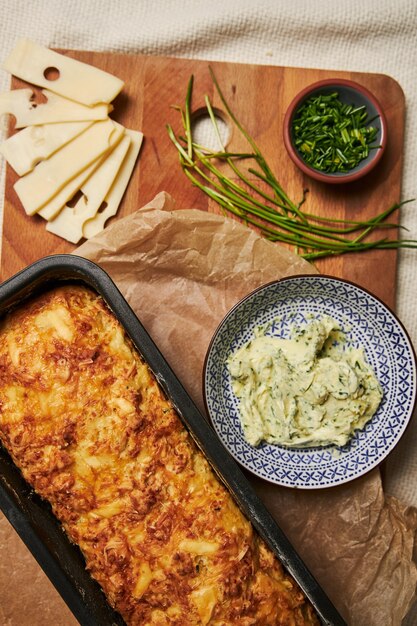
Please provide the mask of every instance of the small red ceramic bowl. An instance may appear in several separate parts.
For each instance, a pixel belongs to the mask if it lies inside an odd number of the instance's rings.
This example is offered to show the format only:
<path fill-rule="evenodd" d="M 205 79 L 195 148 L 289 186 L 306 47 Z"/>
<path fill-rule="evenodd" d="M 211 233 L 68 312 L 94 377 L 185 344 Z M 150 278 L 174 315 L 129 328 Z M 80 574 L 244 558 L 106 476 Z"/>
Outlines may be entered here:
<path fill-rule="evenodd" d="M 387 139 L 387 122 L 382 107 L 370 91 L 358 83 L 349 80 L 335 78 L 319 81 L 306 87 L 294 98 L 288 108 L 284 119 L 283 134 L 285 146 L 289 155 L 295 164 L 308 176 L 322 182 L 334 184 L 340 184 L 358 180 L 374 169 L 381 159 L 385 150 Z M 347 172 L 337 172 L 333 173 L 322 171 L 311 166 L 304 160 L 302 154 L 295 145 L 294 140 L 293 122 L 300 108 L 309 98 L 320 94 L 327 95 L 337 91 L 339 100 L 344 104 L 352 105 L 356 107 L 365 106 L 368 114 L 367 120 L 372 120 L 371 124 L 378 130 L 375 139 L 372 143 L 381 147 L 370 150 L 368 156 Z"/>

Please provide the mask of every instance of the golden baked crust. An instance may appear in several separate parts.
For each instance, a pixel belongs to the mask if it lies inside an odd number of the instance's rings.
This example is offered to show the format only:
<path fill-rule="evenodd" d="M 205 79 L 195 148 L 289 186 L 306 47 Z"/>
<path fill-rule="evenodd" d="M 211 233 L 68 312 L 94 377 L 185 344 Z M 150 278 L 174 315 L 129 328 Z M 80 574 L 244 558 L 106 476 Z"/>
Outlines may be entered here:
<path fill-rule="evenodd" d="M 28 482 L 49 503 L 72 541 L 81 547 L 89 572 L 101 585 L 111 605 L 117 609 L 129 625 L 202 625 L 303 625 L 319 623 L 310 604 L 242 514 L 193 441 L 151 373 L 102 299 L 84 286 L 68 285 L 47 292 L 9 314 L 0 325 L 0 438 Z"/>

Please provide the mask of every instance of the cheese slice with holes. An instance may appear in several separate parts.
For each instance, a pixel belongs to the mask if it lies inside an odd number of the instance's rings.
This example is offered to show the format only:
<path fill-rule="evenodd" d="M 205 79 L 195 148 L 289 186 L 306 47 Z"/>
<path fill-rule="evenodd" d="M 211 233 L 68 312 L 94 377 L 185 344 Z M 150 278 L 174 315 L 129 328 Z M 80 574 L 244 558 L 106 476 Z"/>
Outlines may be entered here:
<path fill-rule="evenodd" d="M 131 140 L 130 146 L 117 177 L 105 198 L 104 197 L 105 208 L 97 213 L 95 217 L 86 221 L 83 227 L 83 236 L 88 239 L 94 236 L 103 230 L 106 222 L 109 218 L 115 215 L 117 211 L 132 174 L 141 146 L 143 139 L 143 133 L 126 128 L 126 132 L 129 136 Z"/>
<path fill-rule="evenodd" d="M 74 195 L 101 164 L 106 159 L 106 154 L 97 159 L 89 166 L 72 179 L 36 213 L 46 220 L 52 220 L 56 217 L 66 204 Z"/>
<path fill-rule="evenodd" d="M 109 103 L 119 94 L 125 82 L 110 74 L 92 66 L 58 53 L 27 39 L 21 39 L 4 63 L 3 68 L 15 76 L 38 86 L 45 87 L 58 94 L 89 106 L 99 103 Z M 47 70 L 51 68 L 58 69 L 59 77 L 55 80 L 49 80 Z"/>
<path fill-rule="evenodd" d="M 83 225 L 89 219 L 94 217 L 102 204 L 109 190 L 116 178 L 131 143 L 130 137 L 126 134 L 110 154 L 108 154 L 102 163 L 80 188 L 82 195 L 77 202 L 74 207 L 64 206 L 55 219 L 49 222 L 46 227 L 47 231 L 59 236 L 74 244 L 78 243 L 83 236 Z"/>
<path fill-rule="evenodd" d="M 32 170 L 38 163 L 47 158 L 80 134 L 90 126 L 94 122 L 63 122 L 65 123 L 48 124 L 27 127 L 4 141 L 0 146 L 0 152 L 5 158 L 8 163 L 15 171 L 19 176 L 23 176 Z"/>
<path fill-rule="evenodd" d="M 94 107 L 89 107 L 72 101 L 46 90 L 41 91 L 47 99 L 47 102 L 38 104 L 33 102 L 34 92 L 30 89 L 19 89 L 0 94 L 0 118 L 5 114 L 12 114 L 16 119 L 15 128 L 21 128 L 32 125 L 38 125 L 51 123 L 75 121 L 94 121 L 106 119 L 111 109 L 111 105 L 105 104 L 101 104 Z"/>
<path fill-rule="evenodd" d="M 106 120 L 94 124 L 72 141 L 37 166 L 34 170 L 18 180 L 15 184 L 14 188 L 27 214 L 32 215 L 40 209 L 70 181 L 102 155 L 109 152 L 121 139 L 124 133 L 124 128 L 111 120 Z"/>

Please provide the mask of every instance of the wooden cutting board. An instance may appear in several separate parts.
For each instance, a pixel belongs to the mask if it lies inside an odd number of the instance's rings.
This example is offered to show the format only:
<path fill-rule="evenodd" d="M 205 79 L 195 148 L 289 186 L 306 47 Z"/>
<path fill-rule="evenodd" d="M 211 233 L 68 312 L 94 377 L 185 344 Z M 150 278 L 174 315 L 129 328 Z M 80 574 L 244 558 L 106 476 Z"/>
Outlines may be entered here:
<path fill-rule="evenodd" d="M 309 190 L 304 210 L 341 219 L 363 219 L 371 217 L 400 200 L 404 127 L 404 95 L 398 83 L 386 75 L 213 62 L 212 67 L 231 107 L 240 121 L 258 144 L 283 187 L 294 200 L 300 200 L 304 188 Z M 109 71 L 125 81 L 124 91 L 114 102 L 112 117 L 126 126 L 144 132 L 145 138 L 140 157 L 117 217 L 129 214 L 148 202 L 160 191 L 165 190 L 176 199 L 178 208 L 194 208 L 215 212 L 220 211 L 202 192 L 192 186 L 181 171 L 176 151 L 167 135 L 166 124 L 170 123 L 176 130 L 180 130 L 180 115 L 171 105 L 183 105 L 190 75 L 194 73 L 193 111 L 203 108 L 205 94 L 209 95 L 217 108 L 224 111 L 208 72 L 209 62 L 203 61 L 136 55 L 126 55 L 78 51 L 63 51 L 67 55 Z M 352 79 L 366 86 L 379 100 L 386 114 L 388 125 L 388 144 L 385 155 L 375 170 L 360 181 L 346 185 L 326 185 L 305 177 L 290 160 L 283 145 L 282 126 L 285 112 L 291 100 L 300 89 L 318 80 L 332 77 L 340 77 Z M 27 217 L 13 189 L 17 176 L 8 167 L 6 181 L 1 268 L 1 278 L 5 279 L 30 263 L 46 255 L 72 251 L 76 247 L 47 232 L 42 217 Z M 324 259 L 317 263 L 319 271 L 355 281 L 394 307 L 395 297 L 397 253 L 393 250 L 368 252 Z M 243 147 L 237 132 L 230 126 L 230 147 Z M 28 86 L 21 81 L 13 79 L 12 88 Z"/>

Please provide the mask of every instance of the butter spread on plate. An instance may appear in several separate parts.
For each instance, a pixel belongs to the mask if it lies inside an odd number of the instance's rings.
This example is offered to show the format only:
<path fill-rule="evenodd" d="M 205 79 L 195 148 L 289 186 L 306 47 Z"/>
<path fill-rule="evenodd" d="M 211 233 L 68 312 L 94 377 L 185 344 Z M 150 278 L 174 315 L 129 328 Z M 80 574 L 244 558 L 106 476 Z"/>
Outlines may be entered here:
<path fill-rule="evenodd" d="M 324 446 L 332 444 L 344 446 L 357 429 L 362 429 L 375 413 L 382 399 L 382 390 L 373 370 L 366 361 L 363 349 L 346 345 L 346 337 L 335 320 L 328 316 L 324 316 L 319 319 L 314 318 L 302 328 L 293 328 L 290 340 L 268 335 L 265 326 L 255 330 L 254 337 L 228 358 L 227 366 L 231 376 L 233 390 L 239 401 L 239 411 L 245 440 L 255 447 L 262 441 L 292 447 Z"/>

